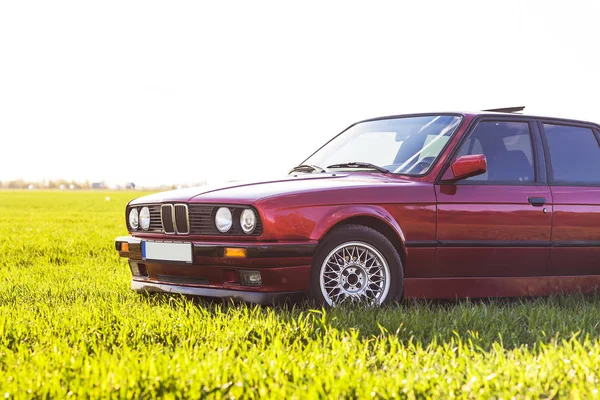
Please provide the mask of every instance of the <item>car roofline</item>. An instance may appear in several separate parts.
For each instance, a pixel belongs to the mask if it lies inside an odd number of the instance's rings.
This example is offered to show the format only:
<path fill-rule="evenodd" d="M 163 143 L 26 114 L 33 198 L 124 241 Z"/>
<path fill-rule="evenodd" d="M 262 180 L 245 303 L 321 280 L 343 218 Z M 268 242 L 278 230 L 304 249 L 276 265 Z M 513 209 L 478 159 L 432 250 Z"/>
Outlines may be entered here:
<path fill-rule="evenodd" d="M 428 116 L 457 116 L 463 118 L 477 119 L 483 117 L 500 117 L 514 119 L 534 119 L 583 125 L 592 126 L 600 130 L 600 124 L 595 122 L 562 118 L 554 117 L 540 116 L 524 114 L 498 112 L 484 111 L 464 112 L 448 111 L 443 112 L 429 112 L 402 114 L 383 116 L 365 119 L 353 123 L 348 126 L 323 144 L 302 161 L 299 165 L 304 163 L 325 146 L 340 135 L 349 129 L 361 123 L 401 118 Z"/>
<path fill-rule="evenodd" d="M 471 113 L 455 112 L 424 112 L 420 113 L 415 113 L 392 115 L 370 118 L 358 121 L 350 125 L 349 127 L 365 122 L 369 122 L 382 120 L 402 118 L 418 117 L 427 116 L 456 116 L 465 117 Z"/>
<path fill-rule="evenodd" d="M 581 120 L 558 117 L 526 114 L 485 111 L 457 112 L 447 112 L 430 112 L 418 113 L 402 114 L 383 116 L 365 119 L 354 123 L 351 126 L 365 122 L 369 122 L 383 120 L 401 118 L 406 118 L 424 116 L 430 116 L 443 115 L 467 117 L 502 117 L 520 119 L 531 119 L 546 120 L 560 122 L 581 124 L 590 125 L 600 128 L 600 123 L 585 120 Z"/>

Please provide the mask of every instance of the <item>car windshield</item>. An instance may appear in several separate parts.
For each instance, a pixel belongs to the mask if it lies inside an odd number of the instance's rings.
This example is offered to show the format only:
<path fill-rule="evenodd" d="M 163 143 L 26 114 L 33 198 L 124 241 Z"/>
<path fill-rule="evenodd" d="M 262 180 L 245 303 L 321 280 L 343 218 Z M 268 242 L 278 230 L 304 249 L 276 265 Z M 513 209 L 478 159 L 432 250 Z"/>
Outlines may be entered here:
<path fill-rule="evenodd" d="M 359 123 L 351 127 L 334 138 L 302 163 L 326 168 L 331 165 L 354 163 L 367 163 L 382 167 L 394 173 L 417 175 L 426 173 L 433 164 L 444 147 L 455 131 L 461 121 L 461 117 L 453 115 L 430 115 L 425 116 L 390 118 Z"/>

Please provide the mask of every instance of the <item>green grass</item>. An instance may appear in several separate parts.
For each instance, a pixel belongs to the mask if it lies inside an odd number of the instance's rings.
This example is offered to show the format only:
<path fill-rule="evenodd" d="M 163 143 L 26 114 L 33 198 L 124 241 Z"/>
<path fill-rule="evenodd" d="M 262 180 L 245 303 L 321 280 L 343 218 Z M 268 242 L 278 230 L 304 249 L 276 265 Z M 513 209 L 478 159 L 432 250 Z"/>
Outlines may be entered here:
<path fill-rule="evenodd" d="M 336 310 L 311 310 L 306 304 L 291 308 L 272 308 L 197 302 L 176 296 L 142 296 L 129 291 L 129 270 L 114 250 L 113 238 L 126 233 L 124 226 L 124 206 L 134 192 L 22 192 L 0 191 L 0 398 L 60 397 L 175 398 L 394 398 L 599 398 L 600 346 L 600 296 L 562 296 L 516 301 L 408 302 L 381 310 L 340 309 Z"/>

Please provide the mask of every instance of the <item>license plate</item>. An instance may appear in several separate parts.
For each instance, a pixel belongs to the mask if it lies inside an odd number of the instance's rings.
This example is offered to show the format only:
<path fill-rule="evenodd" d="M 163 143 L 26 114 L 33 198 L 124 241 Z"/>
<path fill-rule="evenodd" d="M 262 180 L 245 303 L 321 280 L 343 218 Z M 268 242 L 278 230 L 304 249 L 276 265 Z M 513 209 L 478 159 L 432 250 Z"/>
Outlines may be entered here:
<path fill-rule="evenodd" d="M 192 247 L 191 243 L 162 242 L 142 241 L 142 258 L 145 260 L 170 261 L 192 263 Z"/>

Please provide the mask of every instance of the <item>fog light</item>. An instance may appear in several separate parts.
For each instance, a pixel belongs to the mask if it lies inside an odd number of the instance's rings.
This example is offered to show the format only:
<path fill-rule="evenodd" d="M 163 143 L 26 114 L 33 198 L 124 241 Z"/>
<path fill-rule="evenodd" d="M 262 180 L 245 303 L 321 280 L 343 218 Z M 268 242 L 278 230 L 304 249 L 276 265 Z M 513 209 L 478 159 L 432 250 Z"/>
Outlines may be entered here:
<path fill-rule="evenodd" d="M 135 262 L 131 262 L 129 263 L 131 272 L 133 276 L 141 276 L 141 274 L 137 263 Z"/>
<path fill-rule="evenodd" d="M 131 261 L 129 263 L 131 272 L 134 277 L 148 277 L 148 271 L 146 265 L 142 263 L 139 263 Z"/>
<path fill-rule="evenodd" d="M 239 271 L 241 284 L 245 286 L 261 286 L 262 284 L 262 280 L 261 275 L 259 271 Z"/>

